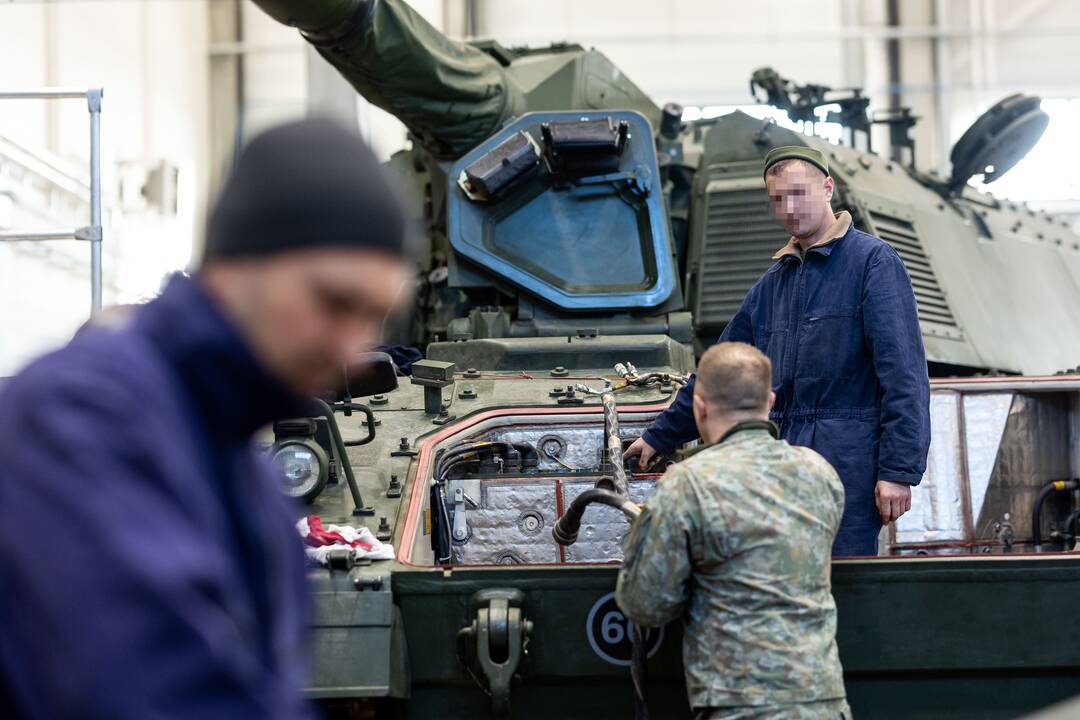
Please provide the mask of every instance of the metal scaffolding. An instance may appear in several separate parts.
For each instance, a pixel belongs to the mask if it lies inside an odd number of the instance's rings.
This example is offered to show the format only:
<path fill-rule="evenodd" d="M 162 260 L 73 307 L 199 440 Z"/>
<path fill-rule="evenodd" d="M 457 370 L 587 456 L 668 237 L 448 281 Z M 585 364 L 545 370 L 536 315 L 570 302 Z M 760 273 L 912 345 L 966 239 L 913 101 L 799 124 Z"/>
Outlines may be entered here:
<path fill-rule="evenodd" d="M 0 99 L 86 99 L 90 119 L 90 225 L 72 230 L 60 230 L 37 232 L 0 232 L 0 242 L 46 241 L 71 239 L 89 241 L 91 248 L 91 312 L 100 310 L 102 305 L 102 286 L 101 245 L 103 236 L 101 222 L 100 151 L 100 117 L 103 88 L 84 89 L 69 89 L 47 88 L 16 91 L 0 91 Z"/>

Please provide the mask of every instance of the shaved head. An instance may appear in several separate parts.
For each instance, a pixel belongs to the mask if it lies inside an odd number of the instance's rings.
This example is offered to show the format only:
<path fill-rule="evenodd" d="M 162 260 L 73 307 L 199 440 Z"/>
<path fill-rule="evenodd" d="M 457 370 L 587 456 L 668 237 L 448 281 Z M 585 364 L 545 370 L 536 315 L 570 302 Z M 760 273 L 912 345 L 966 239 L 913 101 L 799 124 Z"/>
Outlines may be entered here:
<path fill-rule="evenodd" d="M 752 345 L 736 342 L 722 342 L 713 346 L 704 353 L 698 365 L 692 402 L 695 421 L 701 438 L 707 443 L 715 442 L 737 423 L 750 420 L 767 420 L 775 398 L 772 388 L 770 360 Z"/>
<path fill-rule="evenodd" d="M 771 364 L 768 358 L 753 346 L 737 342 L 722 342 L 711 347 L 702 357 L 697 369 L 694 395 L 699 395 L 706 404 L 720 413 L 756 413 L 767 412 L 772 385 L 771 380 Z"/>

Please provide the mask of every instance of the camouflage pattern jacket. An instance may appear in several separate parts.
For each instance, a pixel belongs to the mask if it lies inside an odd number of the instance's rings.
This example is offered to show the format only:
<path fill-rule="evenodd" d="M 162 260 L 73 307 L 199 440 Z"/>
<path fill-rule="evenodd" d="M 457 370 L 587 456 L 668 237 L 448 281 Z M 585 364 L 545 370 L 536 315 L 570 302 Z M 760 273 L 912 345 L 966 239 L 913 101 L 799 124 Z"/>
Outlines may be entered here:
<path fill-rule="evenodd" d="M 830 552 L 844 507 L 844 489 L 834 469 L 816 452 L 775 439 L 776 427 L 764 420 L 737 424 L 725 437 L 669 469 L 624 540 L 625 558 L 619 575 L 616 600 L 631 621 L 652 628 L 682 617 L 684 624 L 683 657 L 690 703 L 693 708 L 775 705 L 811 702 L 846 697 L 836 642 L 836 611 L 830 584 Z"/>

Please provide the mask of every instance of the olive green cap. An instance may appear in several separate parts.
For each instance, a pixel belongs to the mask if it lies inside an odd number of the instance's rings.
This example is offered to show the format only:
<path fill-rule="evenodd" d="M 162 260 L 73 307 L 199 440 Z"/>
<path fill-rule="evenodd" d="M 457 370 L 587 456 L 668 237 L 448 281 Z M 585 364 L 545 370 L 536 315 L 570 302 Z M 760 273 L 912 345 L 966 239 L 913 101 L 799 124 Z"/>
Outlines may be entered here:
<path fill-rule="evenodd" d="M 828 163 L 823 153 L 813 148 L 805 146 L 782 146 L 774 148 L 768 152 L 765 158 L 764 169 L 766 173 L 771 166 L 781 161 L 789 159 L 801 159 L 814 165 L 823 171 L 825 175 L 829 175 Z"/>

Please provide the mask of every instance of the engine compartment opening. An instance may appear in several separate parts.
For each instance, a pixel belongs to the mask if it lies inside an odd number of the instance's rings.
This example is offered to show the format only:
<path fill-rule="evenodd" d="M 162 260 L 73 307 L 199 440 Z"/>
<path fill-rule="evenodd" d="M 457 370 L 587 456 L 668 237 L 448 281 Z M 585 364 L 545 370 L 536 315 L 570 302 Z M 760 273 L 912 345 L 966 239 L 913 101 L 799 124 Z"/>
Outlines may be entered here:
<path fill-rule="evenodd" d="M 564 547 L 555 542 L 551 530 L 573 500 L 612 474 L 605 442 L 604 417 L 597 407 L 567 412 L 543 409 L 498 413 L 445 436 L 434 436 L 421 445 L 420 471 L 412 505 L 416 507 L 417 523 L 402 551 L 409 563 L 460 566 L 558 564 L 619 562 L 622 558 L 621 541 L 629 526 L 626 517 L 612 506 L 592 505 L 585 511 L 577 543 Z M 667 464 L 666 460 L 646 472 L 639 472 L 634 458 L 625 462 L 630 500 L 644 503 Z M 645 412 L 619 409 L 619 436 L 624 446 L 636 439 L 658 413 L 654 406 Z"/>
<path fill-rule="evenodd" d="M 576 497 L 613 475 L 605 434 L 604 408 L 599 405 L 571 407 L 528 407 L 487 411 L 422 440 L 399 560 L 421 566 L 560 565 L 619 562 L 622 558 L 621 543 L 629 523 L 618 509 L 596 503 L 585 510 L 577 540 L 564 548 L 552 536 L 552 528 Z M 932 437 L 926 473 L 912 492 L 912 510 L 881 532 L 879 557 L 1075 552 L 1080 525 L 1080 377 L 984 378 L 935 382 L 931 397 Z M 618 407 L 619 438 L 624 447 L 640 435 L 663 408 L 653 405 Z M 665 466 L 641 473 L 633 461 L 625 464 L 629 501 L 640 504 L 648 499 Z M 450 533 L 437 559 L 433 535 L 439 530 Z M 452 467 L 438 468 L 439 459 L 462 451 Z M 435 482 L 445 500 L 433 504 Z"/>

